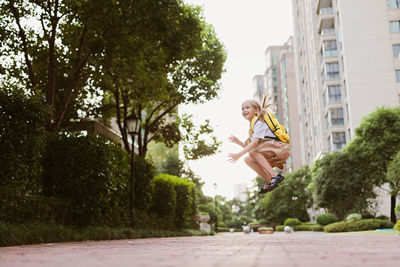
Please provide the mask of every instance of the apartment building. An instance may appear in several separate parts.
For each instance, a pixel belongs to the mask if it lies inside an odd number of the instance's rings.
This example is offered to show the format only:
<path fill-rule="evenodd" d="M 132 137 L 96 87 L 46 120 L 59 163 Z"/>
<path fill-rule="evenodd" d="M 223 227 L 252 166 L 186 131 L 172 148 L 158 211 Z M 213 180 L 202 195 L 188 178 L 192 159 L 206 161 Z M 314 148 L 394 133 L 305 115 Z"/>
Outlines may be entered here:
<path fill-rule="evenodd" d="M 300 127 L 303 134 L 304 164 L 311 164 L 323 155 L 335 150 L 341 150 L 352 138 L 363 116 L 372 112 L 379 106 L 395 106 L 400 104 L 400 62 L 399 58 L 400 46 L 400 1 L 394 0 L 354 0 L 350 1 L 340 0 L 292 0 L 293 6 L 294 28 L 294 46 L 298 87 L 301 106 L 301 118 Z"/>
<path fill-rule="evenodd" d="M 277 46 L 270 46 L 266 49 L 265 56 L 266 67 L 264 75 L 257 75 L 253 77 L 254 97 L 256 99 L 261 100 L 264 92 L 268 92 L 277 108 L 277 113 L 275 114 L 279 121 L 283 124 L 290 135 L 291 139 L 291 157 L 288 159 L 285 171 L 291 172 L 300 168 L 302 164 L 301 142 L 300 133 L 298 122 L 298 111 L 295 70 L 293 48 L 293 39 L 291 36 L 288 41 L 283 45 Z"/>
<path fill-rule="evenodd" d="M 297 83 L 300 107 L 300 130 L 302 137 L 303 164 L 311 165 L 315 160 L 332 151 L 340 150 L 354 137 L 354 130 L 358 127 L 363 116 L 373 112 L 378 106 L 396 106 L 400 104 L 400 0 L 292 0 L 294 24 L 294 51 Z M 389 213 L 388 197 L 382 195 L 383 202 L 379 209 L 381 213 Z"/>

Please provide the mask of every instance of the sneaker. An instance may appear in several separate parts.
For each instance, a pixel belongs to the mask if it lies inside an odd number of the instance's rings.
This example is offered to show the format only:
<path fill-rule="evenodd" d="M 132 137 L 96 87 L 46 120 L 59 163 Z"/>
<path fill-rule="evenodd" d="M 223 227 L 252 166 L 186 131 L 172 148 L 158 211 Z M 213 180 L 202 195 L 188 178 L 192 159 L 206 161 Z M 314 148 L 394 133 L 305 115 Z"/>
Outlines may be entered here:
<path fill-rule="evenodd" d="M 276 188 L 279 184 L 280 183 L 284 180 L 284 176 L 283 176 L 280 174 L 276 175 L 278 176 L 272 177 L 273 180 L 270 184 L 267 189 L 269 191 L 271 191 Z"/>
<path fill-rule="evenodd" d="M 261 187 L 258 193 L 261 194 L 267 193 L 269 190 L 269 186 L 271 185 L 266 183 L 265 185 Z M 264 187 L 267 186 L 266 188 Z"/>

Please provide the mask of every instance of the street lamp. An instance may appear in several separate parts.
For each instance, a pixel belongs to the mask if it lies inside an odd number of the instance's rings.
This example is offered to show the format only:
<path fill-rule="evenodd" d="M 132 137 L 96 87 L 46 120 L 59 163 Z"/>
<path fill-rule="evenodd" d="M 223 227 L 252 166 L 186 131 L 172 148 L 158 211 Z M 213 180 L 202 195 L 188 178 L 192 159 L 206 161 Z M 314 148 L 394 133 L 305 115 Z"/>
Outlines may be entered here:
<path fill-rule="evenodd" d="M 131 136 L 132 145 L 131 148 L 131 170 L 130 191 L 130 208 L 131 226 L 134 227 L 134 176 L 134 160 L 135 162 L 134 155 L 134 150 L 135 136 L 137 133 L 137 128 L 139 124 L 138 122 L 139 122 L 138 118 L 133 114 L 126 118 L 127 128 L 128 132 Z"/>
<path fill-rule="evenodd" d="M 218 221 L 217 206 L 217 183 L 214 183 L 215 196 L 214 199 L 214 208 L 216 216 L 215 230 L 217 233 L 218 227 Z"/>
<path fill-rule="evenodd" d="M 299 198 L 295 196 L 292 196 L 293 211 L 294 225 L 294 231 L 296 228 L 296 223 L 295 218 L 296 220 L 295 209 L 295 200 L 296 200 Z"/>

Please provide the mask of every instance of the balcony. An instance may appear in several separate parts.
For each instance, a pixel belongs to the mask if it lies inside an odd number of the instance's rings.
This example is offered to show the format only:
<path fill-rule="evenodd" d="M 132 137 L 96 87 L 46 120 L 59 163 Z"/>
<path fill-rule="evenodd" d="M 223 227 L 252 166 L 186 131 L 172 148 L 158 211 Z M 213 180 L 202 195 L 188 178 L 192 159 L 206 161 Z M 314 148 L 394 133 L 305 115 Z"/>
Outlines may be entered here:
<path fill-rule="evenodd" d="M 334 17 L 333 13 L 328 14 L 320 15 L 318 25 L 318 32 L 321 33 L 322 33 L 323 30 L 328 29 L 330 30 L 328 31 L 332 31 L 332 28 L 334 31 Z"/>
<path fill-rule="evenodd" d="M 333 28 L 324 28 L 326 29 L 322 29 L 321 32 L 321 36 L 331 36 L 336 34 L 335 29 Z"/>
<path fill-rule="evenodd" d="M 316 9 L 316 13 L 319 14 L 320 14 L 321 9 L 328 8 L 328 7 L 332 7 L 332 0 L 317 0 Z"/>

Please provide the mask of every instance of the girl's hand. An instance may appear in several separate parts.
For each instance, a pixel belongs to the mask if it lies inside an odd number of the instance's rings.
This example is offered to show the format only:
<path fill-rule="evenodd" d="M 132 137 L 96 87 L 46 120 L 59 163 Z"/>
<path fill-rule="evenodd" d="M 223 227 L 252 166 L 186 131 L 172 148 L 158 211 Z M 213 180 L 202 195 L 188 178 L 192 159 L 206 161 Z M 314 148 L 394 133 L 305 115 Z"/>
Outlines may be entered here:
<path fill-rule="evenodd" d="M 236 153 L 231 153 L 227 155 L 229 156 L 228 157 L 229 159 L 227 160 L 231 162 L 234 163 L 241 157 L 241 154 L 239 153 L 234 154 Z"/>
<path fill-rule="evenodd" d="M 236 137 L 232 135 L 228 138 L 230 139 L 228 140 L 232 142 L 240 145 L 241 143 L 241 141 Z"/>

